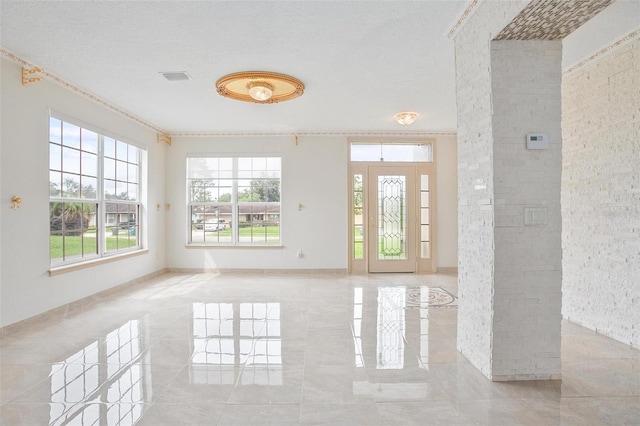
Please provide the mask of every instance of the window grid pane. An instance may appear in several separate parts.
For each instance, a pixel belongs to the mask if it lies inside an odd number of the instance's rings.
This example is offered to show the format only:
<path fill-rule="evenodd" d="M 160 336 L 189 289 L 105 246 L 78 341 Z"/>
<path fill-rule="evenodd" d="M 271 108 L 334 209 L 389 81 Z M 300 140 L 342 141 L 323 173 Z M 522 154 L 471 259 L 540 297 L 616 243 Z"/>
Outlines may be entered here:
<path fill-rule="evenodd" d="M 130 144 L 100 135 L 94 132 L 50 116 L 49 156 L 50 196 L 50 257 L 52 265 L 77 262 L 121 250 L 128 250 L 140 247 L 139 196 L 140 149 Z M 100 182 L 99 176 L 103 176 L 104 181 Z"/>
<path fill-rule="evenodd" d="M 280 157 L 247 157 L 231 158 L 193 157 L 187 159 L 189 205 L 190 217 L 188 222 L 189 236 L 189 244 L 276 244 L 280 242 L 280 221 L 281 161 Z"/>
<path fill-rule="evenodd" d="M 96 256 L 98 244 L 95 229 L 98 205 L 93 203 L 61 202 L 50 202 L 50 256 L 52 260 L 63 261 L 73 259 Z"/>

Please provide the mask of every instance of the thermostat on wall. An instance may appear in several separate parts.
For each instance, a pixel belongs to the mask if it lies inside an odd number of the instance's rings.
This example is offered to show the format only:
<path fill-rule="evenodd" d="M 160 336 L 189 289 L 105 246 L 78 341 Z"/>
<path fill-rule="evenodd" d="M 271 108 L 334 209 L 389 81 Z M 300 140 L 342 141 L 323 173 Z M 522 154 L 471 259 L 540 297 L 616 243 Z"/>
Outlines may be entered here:
<path fill-rule="evenodd" d="M 544 133 L 531 133 L 527 135 L 526 139 L 527 145 L 527 149 L 548 149 L 548 135 Z"/>

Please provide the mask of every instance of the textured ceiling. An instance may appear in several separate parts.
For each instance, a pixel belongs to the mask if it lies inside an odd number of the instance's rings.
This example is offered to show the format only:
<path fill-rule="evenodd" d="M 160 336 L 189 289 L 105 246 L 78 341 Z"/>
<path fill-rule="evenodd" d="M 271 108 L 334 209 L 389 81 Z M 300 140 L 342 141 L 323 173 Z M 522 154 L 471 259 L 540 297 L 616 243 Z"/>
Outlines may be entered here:
<path fill-rule="evenodd" d="M 3 1 L 1 5 L 1 43 L 4 48 L 158 127 L 170 132 L 303 132 L 307 131 L 422 132 L 454 131 L 456 126 L 454 57 L 453 42 L 445 36 L 467 4 L 468 0 L 454 1 L 268 1 L 249 2 L 241 1 Z M 303 81 L 306 88 L 301 98 L 279 104 L 263 105 L 234 101 L 216 94 L 215 83 L 220 76 L 244 70 L 261 70 L 289 74 Z M 411 127 L 404 128 L 393 121 L 393 114 L 405 110 L 417 111 L 421 116 Z M 159 72 L 185 71 L 194 79 L 169 83 Z"/>
<path fill-rule="evenodd" d="M 533 0 L 494 38 L 498 40 L 559 40 L 564 38 L 605 8 L 615 0 Z"/>

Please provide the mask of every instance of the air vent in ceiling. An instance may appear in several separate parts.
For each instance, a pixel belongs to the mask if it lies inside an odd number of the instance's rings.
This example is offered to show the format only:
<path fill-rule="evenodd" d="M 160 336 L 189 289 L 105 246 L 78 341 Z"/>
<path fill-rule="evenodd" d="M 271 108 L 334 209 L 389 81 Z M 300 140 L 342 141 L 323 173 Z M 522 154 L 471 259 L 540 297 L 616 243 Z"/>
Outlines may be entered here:
<path fill-rule="evenodd" d="M 172 81 L 179 81 L 190 80 L 192 79 L 186 72 L 182 71 L 179 71 L 175 72 L 161 72 L 161 73 L 167 80 Z"/>

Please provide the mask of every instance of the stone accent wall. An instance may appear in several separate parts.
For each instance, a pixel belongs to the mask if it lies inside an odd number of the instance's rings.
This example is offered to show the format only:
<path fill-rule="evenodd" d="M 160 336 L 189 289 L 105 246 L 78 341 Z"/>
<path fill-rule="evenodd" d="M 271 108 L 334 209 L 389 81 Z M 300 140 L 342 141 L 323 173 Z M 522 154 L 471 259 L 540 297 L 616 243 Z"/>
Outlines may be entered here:
<path fill-rule="evenodd" d="M 459 296 L 457 349 L 477 367 L 486 376 L 491 377 L 491 362 L 493 315 L 494 245 L 493 159 L 492 111 L 490 61 L 490 41 L 521 9 L 523 3 L 518 1 L 510 2 L 481 2 L 473 15 L 455 35 L 458 139 L 458 292 Z"/>
<path fill-rule="evenodd" d="M 560 192 L 561 176 L 561 69 L 562 41 L 533 40 L 529 41 L 492 41 L 491 49 L 493 158 L 494 218 L 494 244 L 495 250 L 494 273 L 492 380 L 543 379 L 560 377 L 560 344 L 562 272 Z M 526 148 L 526 134 L 543 132 L 549 136 L 549 148 L 540 150 L 531 150 Z M 542 224 L 525 224 L 525 209 L 541 209 L 546 217 Z"/>
<path fill-rule="evenodd" d="M 640 347 L 640 39 L 631 42 L 616 49 L 595 63 L 578 69 L 564 76 L 562 93 L 563 147 L 562 209 L 563 221 L 563 315 L 567 318 L 625 343 Z"/>
<path fill-rule="evenodd" d="M 550 379 L 560 377 L 561 278 L 561 218 L 560 214 L 561 150 L 561 111 L 560 98 L 562 45 L 560 41 L 490 41 L 521 10 L 522 2 L 483 2 L 455 36 L 458 121 L 459 279 L 458 349 L 481 371 L 492 380 Z M 550 141 L 549 149 L 527 150 L 526 135 L 535 132 L 547 133 Z M 542 224 L 525 224 L 525 212 L 531 208 L 542 210 L 546 215 Z"/>

